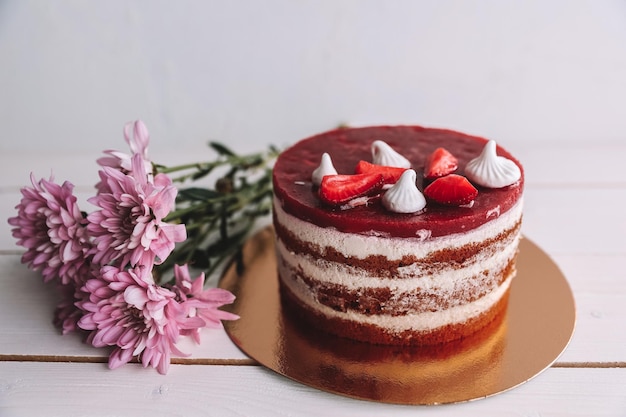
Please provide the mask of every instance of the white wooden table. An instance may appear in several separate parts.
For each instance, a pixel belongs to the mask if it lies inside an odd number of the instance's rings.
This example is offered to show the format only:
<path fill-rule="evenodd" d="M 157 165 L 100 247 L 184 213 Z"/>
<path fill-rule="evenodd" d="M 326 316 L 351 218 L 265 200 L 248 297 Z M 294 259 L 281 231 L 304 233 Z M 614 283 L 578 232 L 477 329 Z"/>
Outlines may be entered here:
<path fill-rule="evenodd" d="M 16 246 L 6 219 L 15 214 L 14 207 L 20 200 L 19 188 L 29 183 L 29 172 L 34 171 L 38 178 L 48 176 L 53 169 L 57 181 L 71 180 L 81 195 L 90 196 L 96 179 L 95 155 L 4 154 L 0 159 L 0 416 L 221 416 L 358 416 L 453 415 L 476 416 L 496 415 L 541 416 L 547 415 L 578 416 L 626 416 L 626 193 L 626 143 L 599 141 L 563 146 L 547 143 L 532 146 L 502 143 L 525 164 L 527 183 L 523 232 L 551 256 L 565 274 L 573 290 L 577 305 L 577 325 L 571 344 L 553 366 L 532 380 L 508 392 L 469 403 L 441 406 L 398 406 L 351 399 L 318 391 L 282 377 L 260 366 L 237 349 L 223 330 L 208 330 L 203 333 L 201 346 L 183 345 L 182 349 L 193 353 L 191 358 L 177 360 L 166 376 L 132 363 L 112 372 L 106 365 L 107 351 L 88 347 L 77 335 L 62 336 L 51 322 L 56 299 L 38 275 L 20 264 L 21 248 Z M 158 160 L 192 161 L 193 155 L 169 155 Z"/>

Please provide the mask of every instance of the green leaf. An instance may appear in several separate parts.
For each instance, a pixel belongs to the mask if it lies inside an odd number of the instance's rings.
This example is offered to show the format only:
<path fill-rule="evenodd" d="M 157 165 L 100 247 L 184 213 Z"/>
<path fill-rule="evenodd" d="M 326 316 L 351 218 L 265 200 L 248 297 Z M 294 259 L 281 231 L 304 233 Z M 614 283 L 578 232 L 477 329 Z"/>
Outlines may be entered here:
<path fill-rule="evenodd" d="M 214 190 L 205 188 L 193 187 L 181 189 L 178 192 L 179 198 L 187 200 L 196 201 L 204 201 L 215 198 L 220 196 L 220 193 Z"/>
<path fill-rule="evenodd" d="M 212 149 L 214 149 L 217 153 L 221 155 L 235 157 L 236 155 L 235 153 L 224 145 L 216 142 L 210 142 L 209 145 Z"/>

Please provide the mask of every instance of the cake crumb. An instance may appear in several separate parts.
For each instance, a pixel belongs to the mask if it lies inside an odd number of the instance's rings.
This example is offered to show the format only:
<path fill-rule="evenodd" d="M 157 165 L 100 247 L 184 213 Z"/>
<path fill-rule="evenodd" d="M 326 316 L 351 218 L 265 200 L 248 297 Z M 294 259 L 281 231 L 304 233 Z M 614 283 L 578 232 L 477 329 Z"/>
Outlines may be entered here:
<path fill-rule="evenodd" d="M 499 205 L 490 210 L 488 212 L 487 210 L 486 217 L 488 219 L 491 217 L 499 217 L 500 213 L 500 207 Z"/>
<path fill-rule="evenodd" d="M 432 230 L 424 229 L 420 229 L 415 232 L 415 234 L 418 239 L 418 240 L 423 241 L 431 237 L 432 232 L 430 231 Z"/>

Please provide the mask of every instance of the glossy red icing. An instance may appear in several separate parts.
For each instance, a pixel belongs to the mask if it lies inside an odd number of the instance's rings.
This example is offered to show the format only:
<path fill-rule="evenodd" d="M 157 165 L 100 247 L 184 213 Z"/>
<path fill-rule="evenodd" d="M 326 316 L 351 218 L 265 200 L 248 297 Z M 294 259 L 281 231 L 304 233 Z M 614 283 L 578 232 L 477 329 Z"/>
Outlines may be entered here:
<path fill-rule="evenodd" d="M 333 227 L 344 232 L 385 234 L 401 237 L 413 237 L 425 230 L 429 230 L 432 237 L 465 232 L 481 225 L 492 219 L 488 214 L 498 207 L 501 214 L 510 209 L 520 198 L 524 186 L 523 169 L 521 180 L 514 185 L 500 189 L 489 189 L 477 186 L 479 193 L 472 207 L 451 207 L 428 203 L 425 210 L 416 214 L 398 214 L 387 211 L 377 199 L 370 204 L 345 210 L 324 204 L 317 195 L 317 191 L 311 182 L 311 174 L 318 166 L 324 152 L 329 153 L 339 174 L 351 174 L 360 160 L 372 161 L 371 145 L 374 140 L 383 140 L 412 163 L 412 168 L 417 172 L 417 186 L 423 192 L 424 184 L 423 174 L 426 157 L 438 147 L 444 147 L 458 159 L 459 167 L 455 173 L 463 175 L 466 163 L 479 155 L 488 140 L 448 130 L 409 126 L 378 126 L 376 127 L 338 129 L 305 139 L 282 152 L 275 164 L 273 177 L 275 194 L 287 213 L 322 227 Z M 522 168 L 520 163 L 503 148 L 497 147 L 497 154 L 512 160 Z"/>

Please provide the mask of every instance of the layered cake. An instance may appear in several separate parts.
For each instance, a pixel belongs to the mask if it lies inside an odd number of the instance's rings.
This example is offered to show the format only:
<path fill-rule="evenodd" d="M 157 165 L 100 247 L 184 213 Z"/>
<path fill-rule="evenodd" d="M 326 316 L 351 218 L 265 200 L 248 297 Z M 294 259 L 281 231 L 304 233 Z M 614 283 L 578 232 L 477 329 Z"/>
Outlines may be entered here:
<path fill-rule="evenodd" d="M 467 336 L 486 326 L 505 311 L 511 282 L 516 272 L 515 264 L 520 236 L 524 179 L 522 166 L 512 155 L 492 141 L 454 131 L 413 126 L 380 126 L 361 128 L 342 128 L 304 139 L 282 152 L 275 164 L 273 176 L 274 193 L 273 222 L 275 230 L 279 282 L 284 305 L 307 323 L 335 335 L 375 344 L 426 345 L 447 342 Z"/>

